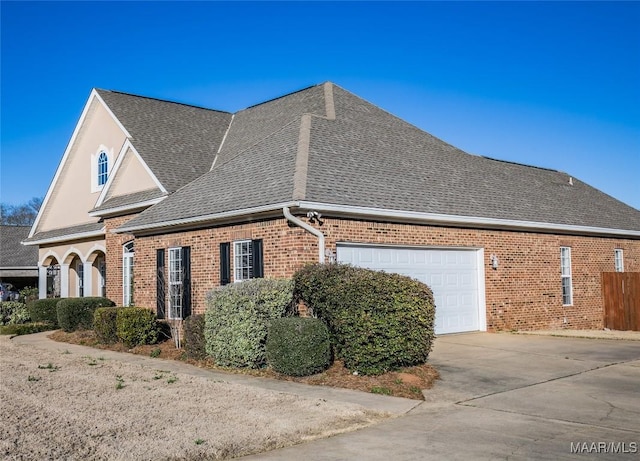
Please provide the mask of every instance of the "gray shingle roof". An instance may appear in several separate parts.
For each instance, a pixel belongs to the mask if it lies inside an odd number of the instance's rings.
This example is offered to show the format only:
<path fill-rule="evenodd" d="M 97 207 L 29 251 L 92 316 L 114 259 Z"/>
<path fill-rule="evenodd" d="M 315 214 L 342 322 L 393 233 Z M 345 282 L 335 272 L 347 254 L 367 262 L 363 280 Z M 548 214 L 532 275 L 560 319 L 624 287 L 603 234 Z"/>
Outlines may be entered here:
<path fill-rule="evenodd" d="M 0 268 L 19 267 L 37 267 L 38 259 L 38 248 L 36 247 L 22 245 L 21 242 L 28 237 L 30 230 L 29 226 L 3 226 L 0 226 Z"/>
<path fill-rule="evenodd" d="M 209 170 L 231 119 L 231 114 L 224 112 L 106 90 L 96 90 L 100 96 L 132 137 L 132 144 L 167 191 L 172 192 L 197 178 Z"/>
<path fill-rule="evenodd" d="M 235 115 L 215 168 L 126 224 L 125 228 L 160 226 L 171 221 L 298 200 L 331 204 L 446 215 L 640 231 L 640 212 L 574 178 L 571 186 L 567 173 L 495 160 L 468 154 L 330 83 L 326 94 L 325 85 L 319 85 L 245 110 Z M 312 114 L 308 148 L 297 146 L 304 131 L 303 114 Z M 302 195 L 294 194 L 294 176 L 298 184 L 304 172 Z M 331 103 L 335 109 L 335 120 L 326 117 Z M 303 155 L 305 168 L 296 170 L 296 161 Z"/>
<path fill-rule="evenodd" d="M 33 242 L 43 240 L 56 239 L 69 237 L 69 239 L 77 238 L 78 234 L 92 233 L 100 231 L 104 229 L 104 222 L 98 222 L 94 223 L 85 224 L 63 228 L 55 229 L 34 234 L 32 237 L 24 239 L 25 242 Z"/>
<path fill-rule="evenodd" d="M 126 206 L 133 205 L 162 197 L 166 195 L 158 189 L 150 189 L 125 195 L 112 197 L 108 199 L 99 206 L 90 211 L 94 212 L 101 211 Z"/>

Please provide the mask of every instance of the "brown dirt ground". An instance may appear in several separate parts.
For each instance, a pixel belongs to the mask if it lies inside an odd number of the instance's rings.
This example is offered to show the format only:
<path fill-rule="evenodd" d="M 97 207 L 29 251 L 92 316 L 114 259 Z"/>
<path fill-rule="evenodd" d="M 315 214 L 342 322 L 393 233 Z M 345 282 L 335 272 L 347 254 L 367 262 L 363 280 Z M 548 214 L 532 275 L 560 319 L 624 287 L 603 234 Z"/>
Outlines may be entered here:
<path fill-rule="evenodd" d="M 422 390 L 431 388 L 435 380 L 439 378 L 439 374 L 435 368 L 427 364 L 405 368 L 396 372 L 390 372 L 376 376 L 354 375 L 346 369 L 341 361 L 337 361 L 325 372 L 306 377 L 292 377 L 280 374 L 270 369 L 251 370 L 247 369 L 234 369 L 218 367 L 210 360 L 195 360 L 187 358 L 184 350 L 177 349 L 171 340 L 165 341 L 155 345 L 138 346 L 131 349 L 120 343 L 108 345 L 100 344 L 96 339 L 93 331 L 81 331 L 70 333 L 58 331 L 48 335 L 51 339 L 62 342 L 84 345 L 97 348 L 138 354 L 182 361 L 203 368 L 210 368 L 226 372 L 247 374 L 308 384 L 344 388 L 393 396 L 424 400 Z"/>
<path fill-rule="evenodd" d="M 10 340 L 8 336 L 0 336 L 0 460 L 123 460 L 183 460 L 226 459 L 265 451 L 360 428 L 380 421 L 390 415 L 368 410 L 358 405 L 301 396 L 156 369 L 152 367 L 105 358 L 97 349 L 95 354 L 83 355 L 67 351 L 42 349 Z"/>

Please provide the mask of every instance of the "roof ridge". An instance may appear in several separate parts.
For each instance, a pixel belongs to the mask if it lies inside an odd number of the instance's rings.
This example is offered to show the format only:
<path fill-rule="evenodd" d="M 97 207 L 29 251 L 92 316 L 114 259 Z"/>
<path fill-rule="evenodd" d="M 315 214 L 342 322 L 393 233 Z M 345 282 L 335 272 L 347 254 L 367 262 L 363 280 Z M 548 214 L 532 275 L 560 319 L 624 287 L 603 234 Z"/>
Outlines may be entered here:
<path fill-rule="evenodd" d="M 549 168 L 537 166 L 535 165 L 530 165 L 513 161 L 498 159 L 486 156 L 479 156 L 481 157 L 488 160 L 505 163 L 520 166 L 542 170 L 558 173 L 563 173 L 561 171 Z M 471 155 L 473 154 L 468 154 Z"/>
<path fill-rule="evenodd" d="M 209 108 L 193 104 L 186 103 L 164 99 L 146 96 L 114 90 L 111 90 L 96 88 L 96 91 L 108 92 L 110 93 L 133 97 L 143 99 L 165 103 L 173 104 L 192 108 L 221 113 L 226 114 L 234 114 L 231 112 Z"/>
<path fill-rule="evenodd" d="M 293 180 L 293 194 L 292 196 L 294 200 L 304 200 L 306 197 L 306 191 L 308 172 L 309 149 L 310 145 L 311 127 L 311 114 L 303 114 L 301 118 L 295 165 Z"/>
<path fill-rule="evenodd" d="M 236 114 L 268 103 L 299 93 L 319 86 L 324 84 L 315 84 L 289 93 L 263 101 L 259 103 L 249 106 L 244 109 L 239 110 L 235 112 Z"/>
<path fill-rule="evenodd" d="M 223 162 L 214 166 L 210 171 L 213 171 L 218 168 L 235 159 L 243 154 L 248 150 L 261 143 L 267 139 L 280 132 L 293 123 L 297 122 L 297 118 L 296 118 L 278 128 L 278 129 L 272 132 L 250 145 L 238 152 L 234 155 L 229 157 Z"/>

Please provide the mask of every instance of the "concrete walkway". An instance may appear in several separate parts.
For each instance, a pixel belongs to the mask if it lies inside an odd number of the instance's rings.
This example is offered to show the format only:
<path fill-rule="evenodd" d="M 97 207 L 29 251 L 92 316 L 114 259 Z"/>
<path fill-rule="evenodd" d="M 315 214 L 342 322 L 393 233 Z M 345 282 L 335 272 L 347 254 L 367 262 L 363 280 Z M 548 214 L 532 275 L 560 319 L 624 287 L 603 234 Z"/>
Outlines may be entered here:
<path fill-rule="evenodd" d="M 640 341 L 640 331 L 624 331 L 604 329 L 594 330 L 570 330 L 548 330 L 526 331 L 520 331 L 516 334 L 539 335 L 546 336 L 569 337 L 580 338 L 601 339 L 624 340 L 631 340 Z"/>

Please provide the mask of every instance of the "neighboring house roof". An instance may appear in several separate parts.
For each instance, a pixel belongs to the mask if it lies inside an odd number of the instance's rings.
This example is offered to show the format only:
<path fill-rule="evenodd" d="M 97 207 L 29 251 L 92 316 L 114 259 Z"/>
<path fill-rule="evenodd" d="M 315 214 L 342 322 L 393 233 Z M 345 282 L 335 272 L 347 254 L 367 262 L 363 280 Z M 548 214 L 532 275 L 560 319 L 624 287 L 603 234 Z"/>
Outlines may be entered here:
<path fill-rule="evenodd" d="M 234 215 L 243 215 L 285 206 L 305 206 L 351 214 L 362 214 L 420 218 L 429 217 L 433 222 L 549 229 L 565 226 L 570 230 L 596 229 L 640 237 L 640 211 L 633 208 L 562 172 L 470 155 L 452 146 L 333 84 L 325 83 L 235 113 L 219 154 L 211 170 L 122 226 L 119 231 L 146 231 L 174 225 L 193 225 Z"/>
<path fill-rule="evenodd" d="M 66 241 L 97 236 L 104 233 L 105 227 L 103 222 L 99 222 L 95 223 L 92 223 L 40 232 L 29 238 L 24 238 L 23 242 L 31 245 Z"/>
<path fill-rule="evenodd" d="M 0 271 L 3 271 L 2 275 L 9 275 L 3 272 L 9 269 L 37 269 L 38 257 L 38 251 L 37 247 L 22 246 L 21 241 L 27 238 L 30 230 L 30 226 L 6 226 L 4 225 L 0 227 Z"/>
<path fill-rule="evenodd" d="M 197 178 L 209 170 L 231 120 L 231 114 L 224 112 L 113 91 L 97 89 L 98 94 L 131 136 L 131 141 L 142 158 L 168 192 L 172 192 Z"/>

